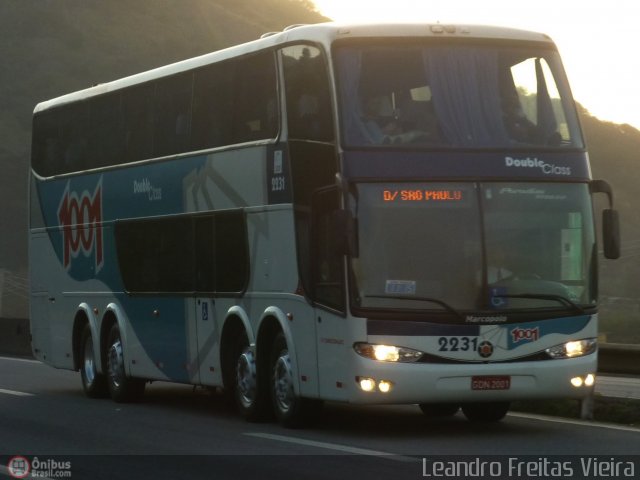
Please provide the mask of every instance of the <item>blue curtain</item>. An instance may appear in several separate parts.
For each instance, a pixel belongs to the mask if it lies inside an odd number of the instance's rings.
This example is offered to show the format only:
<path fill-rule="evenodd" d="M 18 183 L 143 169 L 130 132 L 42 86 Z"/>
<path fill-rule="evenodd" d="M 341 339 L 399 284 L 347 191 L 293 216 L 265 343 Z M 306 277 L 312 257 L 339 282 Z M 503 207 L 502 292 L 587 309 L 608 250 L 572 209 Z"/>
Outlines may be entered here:
<path fill-rule="evenodd" d="M 337 59 L 338 70 L 340 73 L 340 82 L 342 110 L 343 131 L 349 144 L 356 145 L 371 143 L 371 140 L 368 135 L 361 119 L 363 114 L 360 103 L 359 89 L 361 73 L 362 55 L 361 51 L 352 49 L 342 49 L 338 52 Z"/>
<path fill-rule="evenodd" d="M 423 51 L 423 59 L 432 94 L 432 101 L 444 136 L 450 145 L 457 147 L 474 147 L 495 146 L 508 144 L 509 140 L 503 123 L 498 72 L 498 52 L 471 48 L 457 48 L 435 47 Z"/>

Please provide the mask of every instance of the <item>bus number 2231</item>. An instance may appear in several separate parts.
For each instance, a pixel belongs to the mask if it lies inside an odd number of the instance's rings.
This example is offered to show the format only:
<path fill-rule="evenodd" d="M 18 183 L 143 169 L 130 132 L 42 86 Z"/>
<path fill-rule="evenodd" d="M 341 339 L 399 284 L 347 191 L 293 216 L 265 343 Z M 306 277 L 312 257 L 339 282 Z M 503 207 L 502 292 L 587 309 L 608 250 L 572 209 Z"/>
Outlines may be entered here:
<path fill-rule="evenodd" d="M 453 352 L 458 351 L 473 351 L 477 350 L 478 346 L 478 337 L 439 337 L 438 340 L 439 347 L 439 351 L 449 351 Z"/>

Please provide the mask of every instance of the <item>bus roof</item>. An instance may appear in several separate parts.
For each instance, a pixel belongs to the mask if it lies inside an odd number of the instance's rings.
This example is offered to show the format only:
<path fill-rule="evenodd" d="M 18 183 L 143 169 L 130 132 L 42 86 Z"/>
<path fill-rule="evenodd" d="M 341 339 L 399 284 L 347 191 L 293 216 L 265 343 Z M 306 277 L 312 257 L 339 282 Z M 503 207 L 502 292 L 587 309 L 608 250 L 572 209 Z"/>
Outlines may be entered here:
<path fill-rule="evenodd" d="M 71 93 L 39 103 L 35 108 L 34 114 L 58 106 L 79 101 L 110 92 L 194 69 L 282 44 L 299 41 L 312 41 L 329 46 L 337 39 L 357 38 L 404 37 L 411 38 L 428 37 L 514 40 L 553 43 L 547 35 L 528 31 L 509 28 L 477 25 L 466 26 L 422 23 L 418 24 L 405 23 L 387 24 L 345 24 L 332 22 L 309 25 L 295 25 L 287 28 L 281 32 L 268 33 L 259 39 L 157 68 Z"/>

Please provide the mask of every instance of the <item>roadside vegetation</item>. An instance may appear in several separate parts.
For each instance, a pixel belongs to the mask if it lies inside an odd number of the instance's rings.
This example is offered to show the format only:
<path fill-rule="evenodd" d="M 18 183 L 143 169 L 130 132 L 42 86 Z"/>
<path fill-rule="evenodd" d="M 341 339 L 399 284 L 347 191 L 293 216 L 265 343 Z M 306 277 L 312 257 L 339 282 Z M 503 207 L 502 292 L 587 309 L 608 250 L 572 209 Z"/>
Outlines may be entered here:
<path fill-rule="evenodd" d="M 640 400 L 630 399 L 624 399 L 596 396 L 594 399 L 594 416 L 593 421 L 620 424 L 636 427 L 640 427 Z M 565 400 L 527 401 L 513 402 L 511 410 L 514 411 L 531 413 L 576 419 L 580 418 L 581 405 L 578 400 Z"/>

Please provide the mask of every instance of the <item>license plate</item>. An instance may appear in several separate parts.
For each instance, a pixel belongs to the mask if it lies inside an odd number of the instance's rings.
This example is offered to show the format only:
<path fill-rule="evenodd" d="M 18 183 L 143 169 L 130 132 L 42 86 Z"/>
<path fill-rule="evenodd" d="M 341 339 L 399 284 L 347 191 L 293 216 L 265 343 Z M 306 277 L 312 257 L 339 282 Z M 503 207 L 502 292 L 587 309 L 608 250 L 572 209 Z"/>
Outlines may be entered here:
<path fill-rule="evenodd" d="M 473 376 L 471 380 L 471 390 L 510 390 L 511 377 L 509 376 Z"/>

